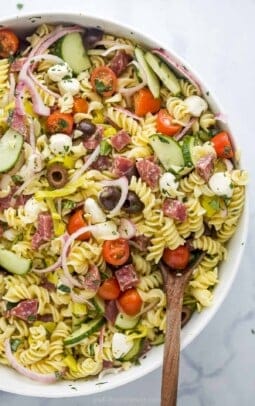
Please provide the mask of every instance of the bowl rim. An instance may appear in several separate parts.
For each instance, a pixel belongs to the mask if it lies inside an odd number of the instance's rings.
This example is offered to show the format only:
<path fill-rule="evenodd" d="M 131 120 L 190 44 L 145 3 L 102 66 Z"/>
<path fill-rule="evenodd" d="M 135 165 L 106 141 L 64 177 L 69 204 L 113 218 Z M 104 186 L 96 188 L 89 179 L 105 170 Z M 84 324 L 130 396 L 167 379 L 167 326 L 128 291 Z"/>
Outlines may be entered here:
<path fill-rule="evenodd" d="M 84 18 L 90 20 L 96 20 L 98 26 L 98 23 L 111 25 L 114 28 L 132 32 L 134 39 L 138 36 L 142 37 L 145 42 L 155 42 L 159 47 L 167 50 L 190 70 L 194 75 L 203 88 L 208 88 L 207 83 L 187 61 L 162 40 L 157 38 L 153 32 L 153 37 L 129 24 L 123 23 L 116 18 L 110 19 L 101 17 L 94 14 L 68 10 L 60 11 L 54 9 L 50 11 L 39 11 L 23 13 L 18 15 L 13 13 L 5 17 L 0 17 L 0 27 L 9 25 L 15 26 L 15 21 L 29 19 L 39 15 L 44 18 L 51 18 L 55 15 L 58 19 L 63 17 L 63 21 L 71 23 L 72 19 L 85 17 Z M 221 295 L 211 307 L 202 311 L 208 316 L 201 319 L 199 325 L 194 333 L 187 336 L 184 342 L 181 341 L 181 351 L 185 349 L 194 339 L 196 339 L 216 314 L 229 293 L 238 271 L 245 247 L 247 239 L 248 229 L 249 211 L 248 194 L 246 189 L 246 194 L 245 204 L 242 215 L 242 231 L 240 234 L 240 238 L 243 242 L 236 257 L 234 268 L 231 273 Z M 163 358 L 159 357 L 152 365 L 137 369 L 131 367 L 133 370 L 132 376 L 127 376 L 123 375 L 121 382 L 116 383 L 112 382 L 98 387 L 91 385 L 91 390 L 68 391 L 68 393 L 64 393 L 64 397 L 70 397 L 87 396 L 108 391 L 132 382 L 145 376 L 158 368 L 162 365 Z M 27 390 L 5 385 L 0 381 L 0 390 L 10 393 L 21 395 L 50 398 L 59 398 L 63 397 L 63 393 L 61 389 L 52 393 L 47 392 L 47 385 L 35 386 L 31 392 Z M 210 98 L 219 111 L 223 111 L 222 106 L 210 88 Z M 237 140 L 233 134 L 231 124 L 227 123 L 225 126 L 233 137 L 234 146 Z M 34 26 L 35 27 L 41 24 L 39 19 Z M 241 166 L 245 160 L 241 159 Z M 24 25 L 29 23 L 24 20 Z M 67 383 L 75 381 L 64 381 Z M 162 354 L 163 352 L 163 344 L 162 347 Z"/>

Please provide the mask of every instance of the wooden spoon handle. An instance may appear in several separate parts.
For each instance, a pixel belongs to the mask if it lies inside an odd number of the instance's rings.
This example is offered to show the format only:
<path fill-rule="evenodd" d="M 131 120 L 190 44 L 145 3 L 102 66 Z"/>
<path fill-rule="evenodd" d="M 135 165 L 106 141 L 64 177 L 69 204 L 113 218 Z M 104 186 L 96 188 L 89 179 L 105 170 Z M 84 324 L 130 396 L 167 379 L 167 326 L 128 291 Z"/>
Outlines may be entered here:
<path fill-rule="evenodd" d="M 176 406 L 178 384 L 179 364 L 180 342 L 181 317 L 183 297 L 183 293 L 185 282 L 181 277 L 173 280 L 169 274 L 167 277 L 166 289 L 167 301 L 166 333 L 165 340 L 163 365 L 163 369 L 161 393 L 161 406 Z"/>

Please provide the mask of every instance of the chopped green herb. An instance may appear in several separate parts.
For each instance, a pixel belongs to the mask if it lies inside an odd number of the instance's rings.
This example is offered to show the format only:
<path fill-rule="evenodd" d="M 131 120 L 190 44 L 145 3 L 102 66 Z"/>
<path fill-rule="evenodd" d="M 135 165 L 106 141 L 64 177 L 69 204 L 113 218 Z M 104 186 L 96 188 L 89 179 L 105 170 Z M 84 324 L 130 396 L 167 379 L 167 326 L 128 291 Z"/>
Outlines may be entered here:
<path fill-rule="evenodd" d="M 60 129 L 64 129 L 68 127 L 68 125 L 67 121 L 63 119 L 59 119 L 58 122 L 59 127 Z"/>
<path fill-rule="evenodd" d="M 6 309 L 7 311 L 10 310 L 18 305 L 18 302 L 7 302 L 6 305 Z"/>
<path fill-rule="evenodd" d="M 96 79 L 95 82 L 96 91 L 100 94 L 101 94 L 108 91 L 112 89 L 113 88 L 109 85 L 106 85 L 103 81 Z"/>
<path fill-rule="evenodd" d="M 209 203 L 210 207 L 216 211 L 219 211 L 220 209 L 220 204 L 219 199 L 212 199 Z"/>
<path fill-rule="evenodd" d="M 106 384 L 109 382 L 106 381 L 104 382 L 99 382 L 94 385 L 98 385 L 96 386 Z"/>
<path fill-rule="evenodd" d="M 68 293 L 72 290 L 69 289 L 71 288 L 65 285 L 61 284 L 62 285 L 59 285 L 57 289 L 63 292 Z"/>
<path fill-rule="evenodd" d="M 16 352 L 18 348 L 22 341 L 19 339 L 11 339 L 10 342 L 12 352 Z"/>
<path fill-rule="evenodd" d="M 23 178 L 19 175 L 14 175 L 10 178 L 12 178 L 12 181 L 16 184 L 14 185 L 19 185 L 23 183 Z"/>
<path fill-rule="evenodd" d="M 20 3 L 17 3 L 16 6 L 18 10 L 19 10 L 23 9 L 24 5 L 25 4 Z"/>
<path fill-rule="evenodd" d="M 163 143 L 167 143 L 168 144 L 169 143 L 167 139 L 165 137 L 158 135 L 159 140 Z"/>
<path fill-rule="evenodd" d="M 137 359 L 134 361 L 134 365 L 139 366 L 141 365 L 141 363 L 139 359 Z"/>
<path fill-rule="evenodd" d="M 76 203 L 74 201 L 70 200 L 64 200 L 62 203 L 62 207 L 63 209 L 67 209 L 67 210 L 71 209 L 71 210 L 76 207 Z"/>
<path fill-rule="evenodd" d="M 28 315 L 27 321 L 31 323 L 35 321 L 36 319 L 36 315 L 30 315 L 29 317 Z"/>

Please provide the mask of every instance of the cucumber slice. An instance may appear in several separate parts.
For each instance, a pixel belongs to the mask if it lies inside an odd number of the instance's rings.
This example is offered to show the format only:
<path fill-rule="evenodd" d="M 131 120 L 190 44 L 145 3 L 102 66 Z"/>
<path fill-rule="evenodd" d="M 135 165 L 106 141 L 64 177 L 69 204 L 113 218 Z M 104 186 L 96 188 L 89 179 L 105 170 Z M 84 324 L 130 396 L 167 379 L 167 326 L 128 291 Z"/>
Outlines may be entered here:
<path fill-rule="evenodd" d="M 58 52 L 60 52 L 62 59 L 70 66 L 74 73 L 78 75 L 81 72 L 90 68 L 91 64 L 83 44 L 82 37 L 80 33 L 75 32 L 66 35 L 60 43 Z"/>
<path fill-rule="evenodd" d="M 186 136 L 183 141 L 182 147 L 182 151 L 186 167 L 187 166 L 193 166 L 192 160 L 191 157 L 191 151 L 195 144 L 195 138 L 192 136 Z"/>
<path fill-rule="evenodd" d="M 69 346 L 75 345 L 79 343 L 83 340 L 91 335 L 102 327 L 104 323 L 104 319 L 100 317 L 94 320 L 92 320 L 85 324 L 82 324 L 80 328 L 75 331 L 68 337 L 64 340 L 64 345 Z"/>
<path fill-rule="evenodd" d="M 174 165 L 172 165 L 170 169 L 171 172 L 178 178 L 182 177 L 186 175 L 192 171 L 193 170 L 193 166 L 189 167 L 182 167 Z"/>
<path fill-rule="evenodd" d="M 0 252 L 0 266 L 7 270 L 9 272 L 13 274 L 21 275 L 25 274 L 30 270 L 32 265 L 32 261 L 29 259 L 24 258 L 19 256 L 11 251 L 10 251 L 6 249 L 1 249 Z"/>
<path fill-rule="evenodd" d="M 119 313 L 116 319 L 115 323 L 115 327 L 116 327 L 122 330 L 126 330 L 135 328 L 139 321 L 139 318 L 137 317 L 132 317 L 127 315 L 123 313 Z"/>
<path fill-rule="evenodd" d="M 0 140 L 0 173 L 8 171 L 15 166 L 16 163 L 20 155 L 24 140 L 22 135 L 16 131 L 9 129 L 3 136 Z"/>
<path fill-rule="evenodd" d="M 105 312 L 105 304 L 104 300 L 99 297 L 100 296 L 95 296 L 92 301 L 93 304 L 95 308 L 97 314 L 99 315 L 103 315 Z"/>
<path fill-rule="evenodd" d="M 122 356 L 121 361 L 132 361 L 136 360 L 139 356 L 140 350 L 141 352 L 142 344 L 143 340 L 141 339 L 135 339 L 134 342 L 133 346 L 129 352 L 123 357 Z"/>
<path fill-rule="evenodd" d="M 166 87 L 175 95 L 180 94 L 181 90 L 178 79 L 175 75 L 170 69 L 167 64 L 164 63 L 161 59 L 150 52 L 146 52 L 145 58 L 148 63 L 152 69 L 161 80 Z"/>
<path fill-rule="evenodd" d="M 148 138 L 151 145 L 156 155 L 165 169 L 170 171 L 171 166 L 174 165 L 181 167 L 183 167 L 185 163 L 180 145 L 172 138 L 161 134 L 155 134 Z"/>
<path fill-rule="evenodd" d="M 160 83 L 157 76 L 148 64 L 145 59 L 145 56 L 141 48 L 137 47 L 136 49 L 135 47 L 135 55 L 137 60 L 145 72 L 147 79 L 147 83 L 150 90 L 155 98 L 158 98 L 160 94 Z"/>

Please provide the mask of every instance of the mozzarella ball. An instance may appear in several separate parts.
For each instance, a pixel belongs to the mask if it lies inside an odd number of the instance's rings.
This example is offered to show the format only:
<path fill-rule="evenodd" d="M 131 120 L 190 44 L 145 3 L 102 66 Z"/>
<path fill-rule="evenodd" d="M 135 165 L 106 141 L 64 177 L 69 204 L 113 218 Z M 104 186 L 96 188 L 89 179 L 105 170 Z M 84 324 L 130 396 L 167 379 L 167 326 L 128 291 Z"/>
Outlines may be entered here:
<path fill-rule="evenodd" d="M 170 172 L 166 172 L 160 177 L 159 184 L 161 192 L 164 195 L 171 195 L 171 192 L 177 190 L 179 184 L 176 180 L 175 176 L 171 173 Z"/>
<path fill-rule="evenodd" d="M 57 154 L 61 154 L 65 155 L 69 153 L 71 149 L 72 145 L 72 141 L 71 137 L 65 134 L 61 133 L 58 133 L 51 136 L 50 139 L 49 147 L 52 153 Z"/>
<path fill-rule="evenodd" d="M 26 223 L 34 223 L 37 219 L 38 216 L 40 212 L 45 211 L 47 210 L 47 206 L 43 202 L 39 202 L 33 198 L 31 198 L 25 203 L 24 208 L 24 212 L 25 216 L 24 221 Z"/>
<path fill-rule="evenodd" d="M 87 198 L 85 201 L 84 205 L 84 209 L 86 213 L 88 213 L 91 217 L 91 223 L 94 224 L 101 223 L 106 221 L 106 217 L 103 211 L 96 201 L 92 198 Z"/>
<path fill-rule="evenodd" d="M 112 352 L 115 359 L 119 359 L 120 358 L 129 352 L 133 345 L 133 341 L 127 339 L 129 338 L 124 334 L 120 333 L 115 333 L 113 334 L 112 343 Z"/>
<path fill-rule="evenodd" d="M 229 198 L 233 195 L 233 190 L 230 175 L 225 172 L 218 172 L 214 174 L 213 174 L 209 180 L 209 186 L 211 190 L 215 193 L 215 195 L 221 196 L 225 196 Z"/>
<path fill-rule="evenodd" d="M 61 81 L 64 78 L 68 76 L 71 76 L 72 73 L 70 68 L 68 64 L 66 63 L 62 63 L 64 64 L 58 64 L 51 66 L 48 70 L 48 76 L 52 81 L 57 82 Z"/>
<path fill-rule="evenodd" d="M 73 78 L 71 79 L 62 79 L 58 84 L 59 90 L 62 96 L 63 95 L 67 93 L 71 94 L 73 96 L 79 93 L 80 85 L 79 81 L 77 79 Z"/>
<path fill-rule="evenodd" d="M 207 110 L 208 106 L 208 105 L 205 100 L 200 97 L 196 95 L 192 95 L 194 96 L 190 96 L 185 99 L 184 102 L 192 116 L 196 117 L 200 117 L 201 113 Z"/>

